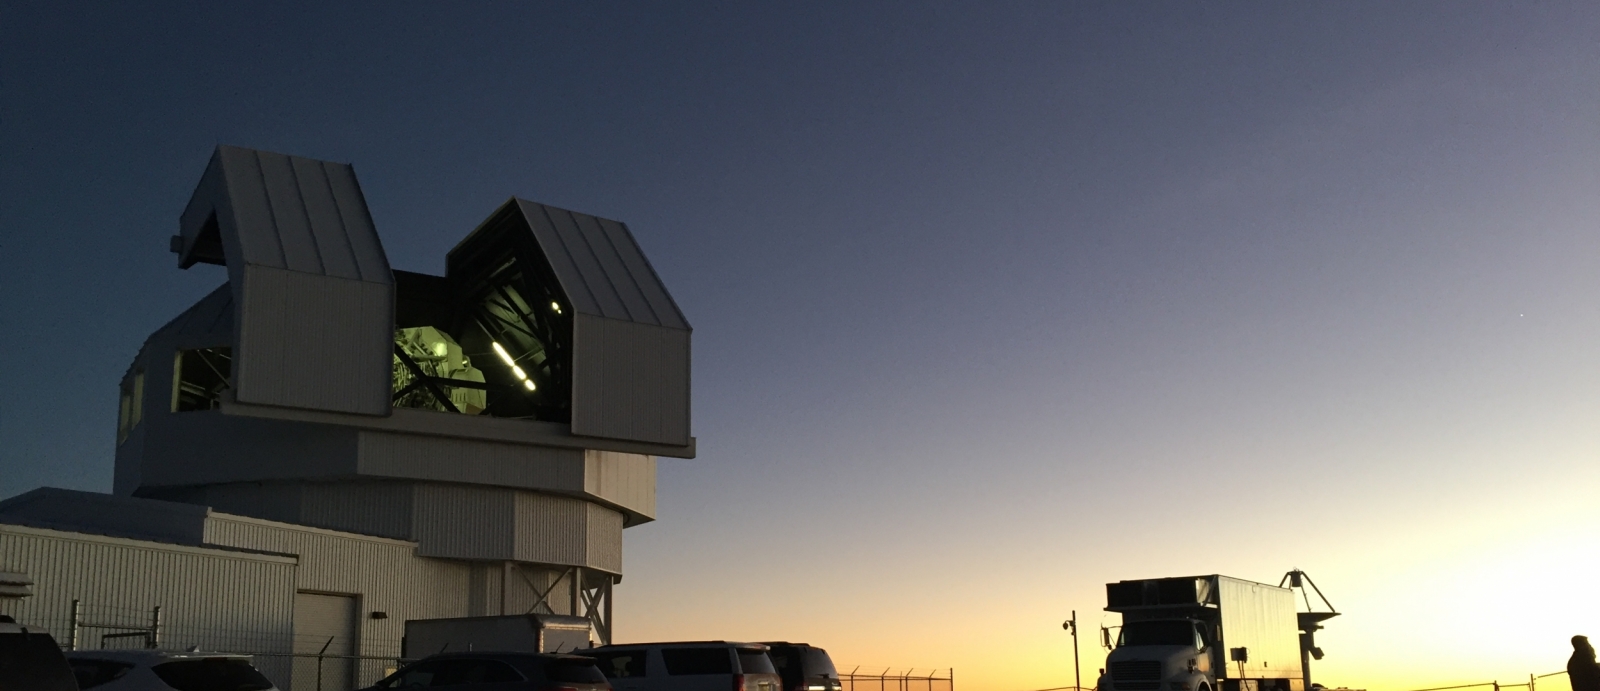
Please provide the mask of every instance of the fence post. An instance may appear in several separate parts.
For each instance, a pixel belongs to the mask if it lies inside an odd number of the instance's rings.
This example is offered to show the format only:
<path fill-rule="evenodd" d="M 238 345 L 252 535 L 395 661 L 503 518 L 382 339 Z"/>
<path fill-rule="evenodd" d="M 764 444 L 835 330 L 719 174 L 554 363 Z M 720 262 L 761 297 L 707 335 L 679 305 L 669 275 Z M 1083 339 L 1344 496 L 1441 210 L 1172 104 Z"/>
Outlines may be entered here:
<path fill-rule="evenodd" d="M 317 668 L 317 682 L 316 691 L 322 691 L 323 664 L 325 652 L 335 638 L 331 635 L 328 640 L 322 647 L 317 656 L 318 663 Z"/>
<path fill-rule="evenodd" d="M 81 610 L 81 601 L 74 598 L 71 602 L 71 611 L 70 609 L 71 622 L 68 635 L 67 650 L 74 650 L 78 649 L 79 626 Z"/>
<path fill-rule="evenodd" d="M 159 632 L 161 621 L 161 606 L 158 605 L 153 607 L 149 634 L 147 637 L 147 648 L 152 649 L 158 649 L 160 645 L 160 636 Z"/>

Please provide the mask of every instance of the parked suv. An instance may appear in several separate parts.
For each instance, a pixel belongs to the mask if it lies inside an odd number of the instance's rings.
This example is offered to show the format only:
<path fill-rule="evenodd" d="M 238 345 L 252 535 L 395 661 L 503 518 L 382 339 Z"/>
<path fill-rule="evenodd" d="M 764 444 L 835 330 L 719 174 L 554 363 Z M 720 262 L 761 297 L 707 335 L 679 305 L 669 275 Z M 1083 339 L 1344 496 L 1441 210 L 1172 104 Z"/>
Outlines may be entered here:
<path fill-rule="evenodd" d="M 769 656 L 782 680 L 784 691 L 842 691 L 842 685 L 839 675 L 828 653 L 823 649 L 803 643 L 767 642 Z"/>
<path fill-rule="evenodd" d="M 53 638 L 43 631 L 18 625 L 9 617 L 0 615 L 0 691 L 77 691 L 72 672 Z"/>
<path fill-rule="evenodd" d="M 584 655 L 595 658 L 616 691 L 782 691 L 782 682 L 767 654 L 767 645 L 716 641 L 613 645 L 583 651 Z"/>
<path fill-rule="evenodd" d="M 276 691 L 272 683 L 252 666 L 250 657 L 236 654 L 162 651 L 138 649 L 122 650 L 92 650 L 68 651 L 65 656 L 82 691 Z"/>
<path fill-rule="evenodd" d="M 612 691 L 591 657 L 556 654 L 495 652 L 437 654 L 408 665 L 370 687 L 367 691 L 394 691 L 420 688 L 471 691 Z"/>

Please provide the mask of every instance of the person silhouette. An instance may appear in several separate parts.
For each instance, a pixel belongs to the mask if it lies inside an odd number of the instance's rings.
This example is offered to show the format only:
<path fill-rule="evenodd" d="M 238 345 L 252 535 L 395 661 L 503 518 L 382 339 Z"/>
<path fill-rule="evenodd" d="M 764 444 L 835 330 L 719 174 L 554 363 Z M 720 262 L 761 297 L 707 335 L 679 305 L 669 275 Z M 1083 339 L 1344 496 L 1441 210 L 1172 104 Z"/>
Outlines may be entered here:
<path fill-rule="evenodd" d="M 1585 635 L 1574 635 L 1571 640 L 1574 651 L 1567 664 L 1567 670 L 1572 691 L 1600 691 L 1600 665 L 1596 661 L 1596 652 Z"/>

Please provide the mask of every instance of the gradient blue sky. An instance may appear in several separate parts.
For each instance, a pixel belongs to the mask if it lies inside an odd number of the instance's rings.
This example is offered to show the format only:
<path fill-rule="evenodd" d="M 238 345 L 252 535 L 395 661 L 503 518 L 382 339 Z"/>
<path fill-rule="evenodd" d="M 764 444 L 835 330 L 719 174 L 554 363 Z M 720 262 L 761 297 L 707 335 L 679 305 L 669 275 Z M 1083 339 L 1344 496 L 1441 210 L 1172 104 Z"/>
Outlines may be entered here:
<path fill-rule="evenodd" d="M 627 221 L 695 327 L 694 427 L 701 457 L 660 463 L 660 521 L 630 531 L 616 623 L 620 638 L 806 638 L 843 663 L 956 668 L 963 689 L 1014 691 L 1072 683 L 1061 621 L 1071 608 L 1093 629 L 1107 580 L 1215 572 L 1272 582 L 1293 566 L 1307 569 L 1345 614 L 1323 636 L 1322 682 L 1393 690 L 1559 670 L 1572 633 L 1600 634 L 1600 232 L 1600 3 L 1135 3 L 319 4 L 6 2 L 0 9 L 0 317 L 10 365 L 0 412 L 0 497 L 43 485 L 109 490 L 118 379 L 145 335 L 225 279 L 215 266 L 178 271 L 165 239 L 218 142 L 354 163 L 395 268 L 440 273 L 445 251 L 511 194 Z M 1086 681 L 1101 658 L 1085 639 Z"/>

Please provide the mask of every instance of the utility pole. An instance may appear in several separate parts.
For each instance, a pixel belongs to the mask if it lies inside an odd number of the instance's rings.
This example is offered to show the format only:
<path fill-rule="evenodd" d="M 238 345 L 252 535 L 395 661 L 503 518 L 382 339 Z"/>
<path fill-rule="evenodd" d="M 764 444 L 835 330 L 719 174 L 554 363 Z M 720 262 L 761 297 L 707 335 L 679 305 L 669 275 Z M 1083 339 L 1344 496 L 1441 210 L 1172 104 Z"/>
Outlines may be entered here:
<path fill-rule="evenodd" d="M 1071 632 L 1074 662 L 1074 688 L 1081 691 L 1081 676 L 1079 666 L 1078 635 L 1076 616 L 1075 610 L 1072 610 L 1070 619 L 1063 623 L 1063 628 Z"/>

